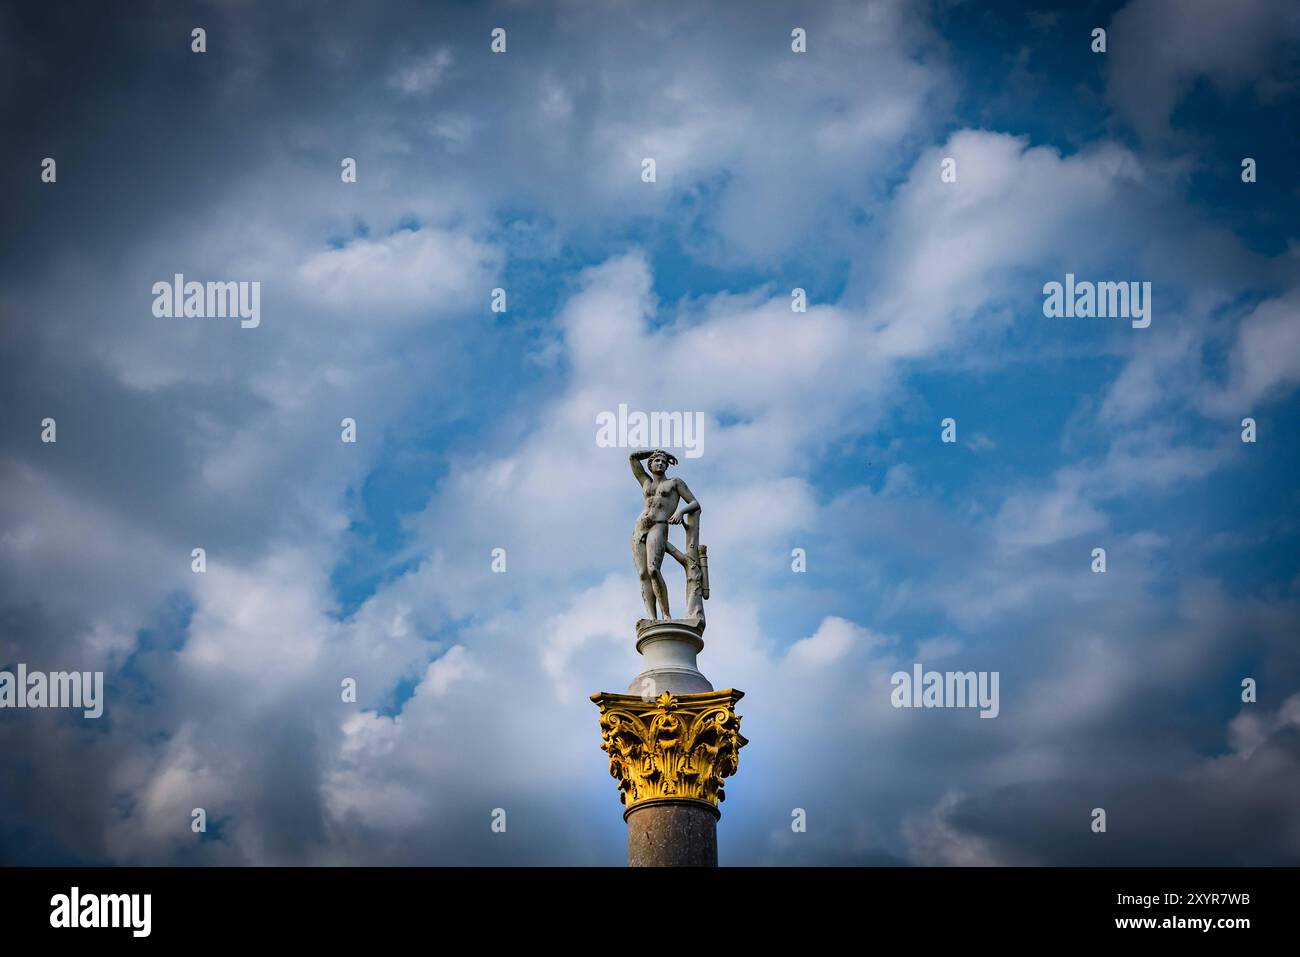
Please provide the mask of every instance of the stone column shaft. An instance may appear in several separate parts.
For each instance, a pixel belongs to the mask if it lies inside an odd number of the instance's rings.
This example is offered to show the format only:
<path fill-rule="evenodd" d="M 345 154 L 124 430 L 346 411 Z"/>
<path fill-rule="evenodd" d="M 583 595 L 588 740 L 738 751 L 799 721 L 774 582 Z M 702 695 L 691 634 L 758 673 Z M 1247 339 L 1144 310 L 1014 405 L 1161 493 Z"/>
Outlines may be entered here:
<path fill-rule="evenodd" d="M 640 805 L 624 813 L 628 828 L 628 865 L 634 867 L 646 866 L 659 867 L 683 866 L 692 867 L 716 867 L 718 862 L 716 829 L 719 814 L 716 808 L 702 802 L 665 800 Z"/>

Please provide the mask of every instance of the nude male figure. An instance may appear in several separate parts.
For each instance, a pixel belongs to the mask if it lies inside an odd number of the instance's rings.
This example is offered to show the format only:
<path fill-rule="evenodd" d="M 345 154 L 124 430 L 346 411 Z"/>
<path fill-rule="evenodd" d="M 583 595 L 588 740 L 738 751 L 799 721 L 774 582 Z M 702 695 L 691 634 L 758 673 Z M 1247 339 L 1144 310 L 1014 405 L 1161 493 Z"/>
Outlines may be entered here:
<path fill-rule="evenodd" d="M 633 452 L 629 457 L 632 470 L 642 488 L 645 505 L 634 526 L 632 541 L 633 558 L 639 575 L 643 600 L 649 619 L 670 618 L 667 587 L 661 572 L 661 565 L 668 542 L 668 525 L 682 524 L 684 516 L 701 511 L 701 505 L 681 478 L 666 476 L 668 466 L 677 464 L 676 457 L 660 449 Z M 648 459 L 649 474 L 640 462 Z M 678 512 L 678 505 L 684 502 L 684 506 Z"/>

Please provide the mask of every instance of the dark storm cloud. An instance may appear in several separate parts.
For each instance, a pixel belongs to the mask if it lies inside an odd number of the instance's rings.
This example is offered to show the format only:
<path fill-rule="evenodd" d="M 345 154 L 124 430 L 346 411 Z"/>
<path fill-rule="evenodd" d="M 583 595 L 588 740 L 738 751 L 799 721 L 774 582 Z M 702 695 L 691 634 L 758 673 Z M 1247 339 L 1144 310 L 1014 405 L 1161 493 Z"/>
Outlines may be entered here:
<path fill-rule="evenodd" d="M 987 863 L 1146 866 L 1290 866 L 1300 859 L 1300 837 L 1294 829 L 1296 795 L 1300 793 L 1300 727 L 1290 725 L 1274 733 L 1249 755 L 1232 754 L 1201 762 L 1181 774 L 1062 780 L 1014 786 L 961 801 L 940 814 L 961 838 L 984 841 L 993 852 Z M 1106 831 L 1100 834 L 1092 830 L 1095 807 L 1105 810 Z"/>

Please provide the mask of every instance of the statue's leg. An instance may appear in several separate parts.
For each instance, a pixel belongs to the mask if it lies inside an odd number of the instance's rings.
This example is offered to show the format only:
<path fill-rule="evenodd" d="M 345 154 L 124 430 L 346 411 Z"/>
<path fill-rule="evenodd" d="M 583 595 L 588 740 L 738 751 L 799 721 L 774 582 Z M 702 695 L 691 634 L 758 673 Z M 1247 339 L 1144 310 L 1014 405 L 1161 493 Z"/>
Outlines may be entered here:
<path fill-rule="evenodd" d="M 656 618 L 654 589 L 647 561 L 647 549 L 639 528 L 634 527 L 632 542 L 632 549 L 634 564 L 637 570 L 640 582 L 641 593 L 648 617 L 652 619 Z"/>
<path fill-rule="evenodd" d="M 663 618 L 671 618 L 669 607 L 668 590 L 660 569 L 668 538 L 668 526 L 664 524 L 656 524 L 650 530 L 647 537 L 646 548 L 653 588 L 653 593 L 663 613 Z"/>

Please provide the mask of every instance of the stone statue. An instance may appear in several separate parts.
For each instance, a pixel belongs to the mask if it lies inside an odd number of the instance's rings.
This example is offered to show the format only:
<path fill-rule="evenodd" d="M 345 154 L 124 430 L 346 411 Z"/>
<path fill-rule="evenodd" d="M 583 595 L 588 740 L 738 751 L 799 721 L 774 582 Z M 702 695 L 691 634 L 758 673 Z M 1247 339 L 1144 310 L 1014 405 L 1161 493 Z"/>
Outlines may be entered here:
<path fill-rule="evenodd" d="M 667 587 L 660 568 L 666 552 L 682 565 L 686 572 L 686 619 L 701 631 L 704 626 L 703 600 L 708 598 L 707 548 L 699 545 L 699 534 L 701 505 L 681 478 L 665 476 L 669 467 L 678 463 L 676 457 L 661 449 L 633 452 L 629 457 L 632 470 L 643 490 L 644 507 L 634 526 L 632 545 L 634 561 L 639 576 L 643 601 L 650 620 L 671 619 Z M 669 525 L 683 525 L 686 531 L 686 547 L 683 553 L 669 542 Z M 646 459 L 649 472 L 640 464 Z"/>

